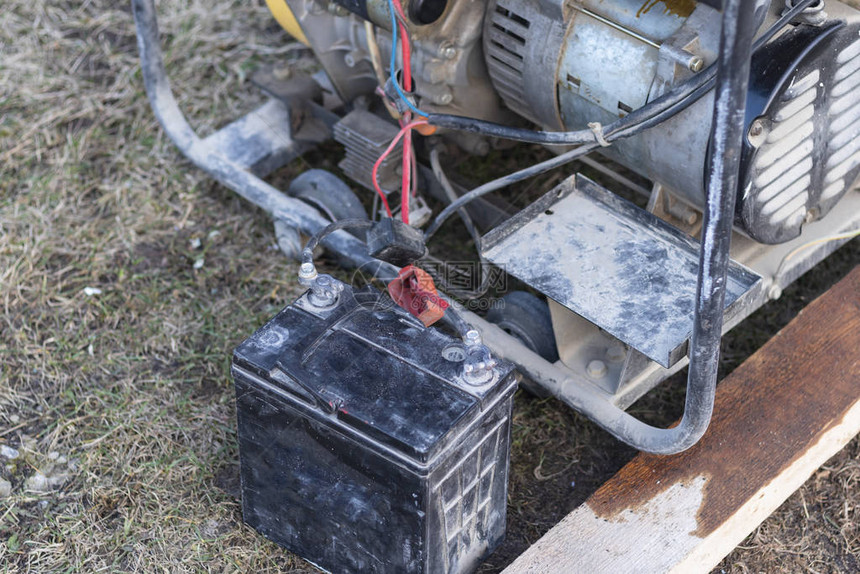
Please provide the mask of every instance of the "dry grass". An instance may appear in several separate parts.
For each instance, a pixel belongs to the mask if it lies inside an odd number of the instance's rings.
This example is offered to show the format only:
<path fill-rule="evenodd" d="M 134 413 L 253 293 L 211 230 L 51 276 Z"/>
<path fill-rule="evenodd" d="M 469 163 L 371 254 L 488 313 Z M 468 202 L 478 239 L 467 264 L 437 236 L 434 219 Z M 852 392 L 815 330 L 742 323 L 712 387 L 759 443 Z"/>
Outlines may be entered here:
<path fill-rule="evenodd" d="M 11 483 L 12 494 L 0 499 L 0 568 L 15 572 L 110 571 L 305 571 L 311 568 L 242 525 L 237 493 L 237 456 L 229 352 L 239 341 L 298 293 L 294 266 L 278 255 L 269 221 L 185 162 L 155 124 L 142 91 L 131 16 L 125 1 L 6 0 L 0 13 L 0 299 L 3 308 L 0 346 L 0 444 L 19 450 L 17 460 L 1 459 L 0 477 Z M 313 63 L 278 30 L 260 2 L 162 1 L 159 6 L 167 61 L 182 106 L 204 134 L 260 102 L 257 92 L 242 83 L 246 73 L 262 60 L 288 59 L 301 68 Z M 509 542 L 487 567 L 496 569 L 536 538 L 633 454 L 558 403 L 522 397 L 516 410 Z M 858 566 L 859 446 L 855 439 L 723 564 L 737 572 L 841 570 L 840 565 Z M 763 341 L 737 339 L 731 356 L 741 357 Z M 659 395 L 641 409 L 656 409 L 669 400 Z M 305 166 L 301 161 L 279 176 L 285 179 Z M 793 310 L 779 312 L 790 317 L 803 302 L 796 293 Z M 318 153 L 314 160 L 330 165 L 337 160 Z M 843 259 L 857 259 L 856 245 Z M 825 272 L 827 284 L 841 272 Z"/>

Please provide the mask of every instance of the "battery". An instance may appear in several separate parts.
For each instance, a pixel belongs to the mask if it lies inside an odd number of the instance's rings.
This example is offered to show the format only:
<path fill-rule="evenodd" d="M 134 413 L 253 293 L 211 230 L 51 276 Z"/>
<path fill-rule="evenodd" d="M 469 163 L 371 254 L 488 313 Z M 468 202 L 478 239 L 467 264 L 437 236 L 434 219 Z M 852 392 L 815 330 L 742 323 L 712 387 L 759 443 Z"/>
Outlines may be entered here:
<path fill-rule="evenodd" d="M 373 289 L 354 291 L 345 284 L 334 303 L 320 306 L 308 291 L 235 349 L 231 368 L 236 390 L 243 519 L 258 532 L 319 567 L 332 572 L 425 573 L 429 574 L 470 572 L 499 545 L 504 538 L 512 401 L 518 378 L 510 362 L 497 361 L 486 378 L 476 382 L 464 366 L 468 349 L 461 340 L 422 323 Z"/>

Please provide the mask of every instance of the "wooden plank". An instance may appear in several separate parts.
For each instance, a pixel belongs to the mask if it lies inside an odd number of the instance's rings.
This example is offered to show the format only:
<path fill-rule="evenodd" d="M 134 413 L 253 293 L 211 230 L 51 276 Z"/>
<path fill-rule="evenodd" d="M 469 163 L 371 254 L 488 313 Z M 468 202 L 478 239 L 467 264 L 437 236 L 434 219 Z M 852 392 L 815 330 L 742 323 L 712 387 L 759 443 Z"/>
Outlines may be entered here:
<path fill-rule="evenodd" d="M 718 386 L 714 417 L 707 433 L 697 445 L 682 454 L 666 457 L 641 454 L 539 540 L 503 572 L 510 574 L 557 572 L 685 572 L 710 570 L 807 480 L 810 475 L 860 432 L 860 265 L 805 310 Z"/>

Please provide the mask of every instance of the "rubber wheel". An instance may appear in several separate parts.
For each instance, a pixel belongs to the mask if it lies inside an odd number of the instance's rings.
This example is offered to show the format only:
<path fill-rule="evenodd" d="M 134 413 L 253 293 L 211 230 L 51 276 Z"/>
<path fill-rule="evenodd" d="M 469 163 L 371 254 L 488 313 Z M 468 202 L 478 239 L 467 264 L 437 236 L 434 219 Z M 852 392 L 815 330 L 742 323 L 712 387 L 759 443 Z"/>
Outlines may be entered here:
<path fill-rule="evenodd" d="M 366 211 L 356 195 L 347 184 L 333 174 L 324 170 L 314 169 L 303 173 L 294 179 L 287 190 L 288 194 L 301 200 L 316 208 L 327 218 L 332 221 L 349 218 L 368 219 Z M 350 231 L 354 236 L 364 239 L 365 231 Z"/>
<path fill-rule="evenodd" d="M 558 356 L 549 308 L 547 304 L 536 296 L 524 291 L 514 291 L 500 298 L 504 305 L 492 308 L 487 315 L 487 320 L 495 324 L 512 336 L 520 341 L 528 348 L 550 362 L 558 361 Z M 548 394 L 542 387 L 531 381 L 524 379 L 520 385 L 531 393 L 545 398 Z"/>

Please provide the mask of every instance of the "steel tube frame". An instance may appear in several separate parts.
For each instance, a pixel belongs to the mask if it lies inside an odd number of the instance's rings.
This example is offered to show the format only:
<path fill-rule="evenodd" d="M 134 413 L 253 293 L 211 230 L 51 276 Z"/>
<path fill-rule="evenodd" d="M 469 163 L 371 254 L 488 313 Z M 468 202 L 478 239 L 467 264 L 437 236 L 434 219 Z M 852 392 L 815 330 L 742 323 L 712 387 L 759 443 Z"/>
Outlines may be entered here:
<path fill-rule="evenodd" d="M 707 429 L 713 409 L 723 317 L 723 306 L 738 175 L 750 57 L 754 28 L 754 0 L 728 0 L 724 5 L 709 166 L 706 185 L 708 201 L 704 219 L 693 336 L 690 345 L 690 360 L 685 411 L 680 424 L 670 429 L 661 429 L 644 423 L 613 404 L 609 394 L 590 384 L 584 384 L 562 375 L 562 371 L 532 352 L 504 331 L 469 312 L 462 312 L 463 317 L 482 331 L 485 342 L 496 355 L 513 360 L 521 370 L 558 397 L 564 388 L 564 400 L 618 439 L 640 450 L 660 454 L 678 453 L 692 446 Z M 218 153 L 195 133 L 180 110 L 170 88 L 161 53 L 154 0 L 132 0 L 144 82 L 153 112 L 167 134 L 185 156 L 218 181 L 278 219 L 284 220 L 306 234 L 314 234 L 329 223 L 319 212 L 299 200 L 293 199 Z M 384 279 L 393 277 L 398 269 L 367 256 L 366 244 L 341 230 L 324 238 L 325 247 L 340 253 L 351 265 L 362 267 Z"/>
<path fill-rule="evenodd" d="M 707 429 L 712 415 L 716 387 L 728 264 L 740 165 L 750 61 L 755 25 L 754 0 L 726 0 L 723 9 L 712 127 L 706 177 L 707 205 L 705 206 L 693 331 L 690 344 L 687 389 L 684 415 L 677 426 L 667 429 L 657 429 L 625 413 L 612 421 L 611 434 L 643 451 L 659 454 L 673 454 L 687 449 L 697 442 Z M 603 426 L 600 419 L 593 417 L 599 425 Z"/>

